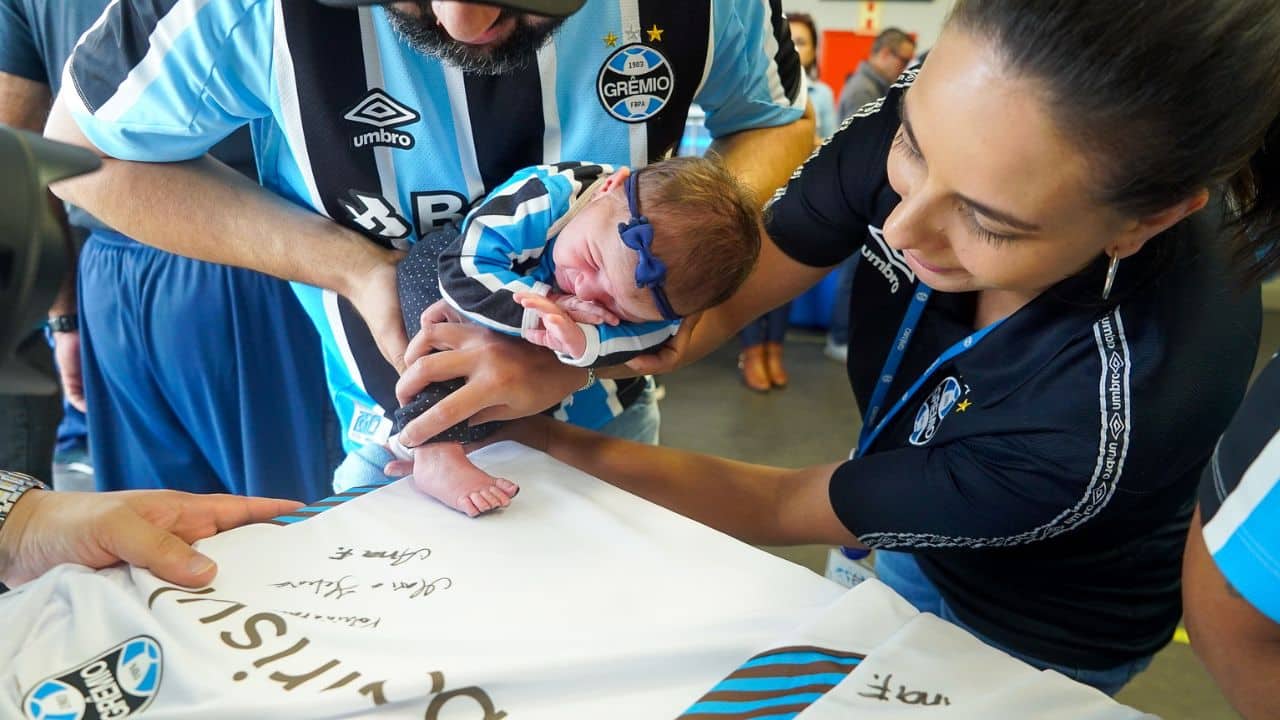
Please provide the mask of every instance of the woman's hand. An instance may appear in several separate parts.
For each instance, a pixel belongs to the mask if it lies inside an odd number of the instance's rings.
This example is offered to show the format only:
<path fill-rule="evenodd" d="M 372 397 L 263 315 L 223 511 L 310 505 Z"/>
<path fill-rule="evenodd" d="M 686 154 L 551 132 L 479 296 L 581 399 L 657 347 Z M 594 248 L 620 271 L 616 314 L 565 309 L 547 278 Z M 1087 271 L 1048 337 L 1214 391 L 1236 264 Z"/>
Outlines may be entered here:
<path fill-rule="evenodd" d="M 403 405 L 431 383 L 462 377 L 468 379 L 465 385 L 407 424 L 400 434 L 401 442 L 409 448 L 418 445 L 460 422 L 470 419 L 472 424 L 525 417 L 544 411 L 583 386 L 587 376 L 587 370 L 565 365 L 558 361 L 553 353 L 517 338 L 505 336 L 470 323 L 439 322 L 427 325 L 410 341 L 405 357 L 407 366 L 396 386 L 397 398 Z"/>
<path fill-rule="evenodd" d="M 702 317 L 702 313 L 697 313 L 683 319 L 678 333 L 653 352 L 635 357 L 625 363 L 625 367 L 638 375 L 657 375 L 672 372 L 685 364 L 684 355 L 689 346 L 694 330 Z"/>

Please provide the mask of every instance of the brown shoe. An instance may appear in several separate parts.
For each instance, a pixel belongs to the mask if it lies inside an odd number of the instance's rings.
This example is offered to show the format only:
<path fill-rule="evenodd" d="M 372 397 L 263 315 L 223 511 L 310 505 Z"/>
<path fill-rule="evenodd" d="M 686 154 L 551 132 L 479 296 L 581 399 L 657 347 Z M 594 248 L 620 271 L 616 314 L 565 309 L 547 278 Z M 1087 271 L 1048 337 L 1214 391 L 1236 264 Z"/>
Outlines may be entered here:
<path fill-rule="evenodd" d="M 781 388 L 787 386 L 789 378 L 782 361 L 782 343 L 768 342 L 764 344 L 766 368 L 773 386 Z"/>
<path fill-rule="evenodd" d="M 765 350 L 763 345 L 755 345 L 743 349 L 739 356 L 738 365 L 743 382 L 749 389 L 759 392 L 766 392 L 770 390 L 772 385 L 765 362 Z"/>

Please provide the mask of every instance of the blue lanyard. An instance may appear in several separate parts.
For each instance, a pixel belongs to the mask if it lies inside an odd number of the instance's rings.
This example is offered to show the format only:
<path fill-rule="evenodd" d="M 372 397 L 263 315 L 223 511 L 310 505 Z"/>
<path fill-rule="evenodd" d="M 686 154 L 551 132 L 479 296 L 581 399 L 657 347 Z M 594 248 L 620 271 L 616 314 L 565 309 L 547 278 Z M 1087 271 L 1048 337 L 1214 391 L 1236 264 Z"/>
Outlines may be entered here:
<path fill-rule="evenodd" d="M 939 367 L 970 349 L 1002 323 L 1003 319 L 971 334 L 944 351 L 923 373 L 887 412 L 881 417 L 881 410 L 921 317 L 933 290 L 923 283 L 916 283 L 911 303 L 904 317 L 872 395 L 868 411 L 865 415 L 855 458 L 863 457 L 874 441 L 907 402 Z"/>

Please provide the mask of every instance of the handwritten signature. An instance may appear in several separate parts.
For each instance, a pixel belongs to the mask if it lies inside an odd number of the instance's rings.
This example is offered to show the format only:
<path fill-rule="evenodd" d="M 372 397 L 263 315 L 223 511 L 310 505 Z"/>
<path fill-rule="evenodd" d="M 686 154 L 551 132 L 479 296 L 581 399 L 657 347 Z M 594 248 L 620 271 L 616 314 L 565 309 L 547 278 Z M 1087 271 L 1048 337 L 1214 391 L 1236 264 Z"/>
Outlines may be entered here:
<path fill-rule="evenodd" d="M 416 548 L 410 547 L 388 550 L 374 550 L 366 549 L 362 551 L 345 546 L 339 546 L 327 559 L 334 560 L 344 560 L 352 557 L 366 559 L 381 559 L 388 560 L 390 566 L 395 567 L 403 565 L 415 559 L 425 560 L 431 556 L 432 550 L 426 547 L 420 547 Z"/>

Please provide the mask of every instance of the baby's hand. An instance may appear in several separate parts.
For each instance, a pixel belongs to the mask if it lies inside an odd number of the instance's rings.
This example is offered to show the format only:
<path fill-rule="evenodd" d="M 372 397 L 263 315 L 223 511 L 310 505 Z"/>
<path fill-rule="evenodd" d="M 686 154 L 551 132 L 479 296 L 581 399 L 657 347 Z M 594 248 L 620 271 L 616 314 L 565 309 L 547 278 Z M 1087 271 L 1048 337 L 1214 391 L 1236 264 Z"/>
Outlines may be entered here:
<path fill-rule="evenodd" d="M 561 354 L 576 358 L 582 357 L 586 351 L 586 334 L 568 312 L 547 298 L 534 293 L 517 293 L 514 298 L 524 307 L 538 313 L 542 328 L 538 329 L 524 330 L 523 336 L 527 341 L 540 346 L 549 348 Z"/>
<path fill-rule="evenodd" d="M 577 322 L 589 324 L 607 324 L 611 326 L 617 326 L 620 322 L 620 318 L 615 314 L 600 304 L 586 300 L 575 295 L 552 292 L 548 294 L 548 298 L 568 313 L 569 317 Z"/>

